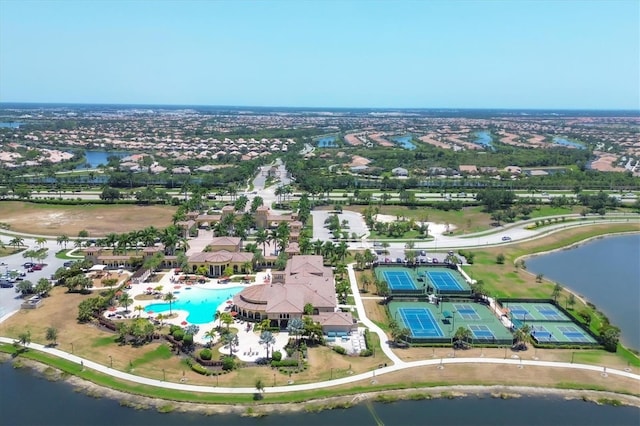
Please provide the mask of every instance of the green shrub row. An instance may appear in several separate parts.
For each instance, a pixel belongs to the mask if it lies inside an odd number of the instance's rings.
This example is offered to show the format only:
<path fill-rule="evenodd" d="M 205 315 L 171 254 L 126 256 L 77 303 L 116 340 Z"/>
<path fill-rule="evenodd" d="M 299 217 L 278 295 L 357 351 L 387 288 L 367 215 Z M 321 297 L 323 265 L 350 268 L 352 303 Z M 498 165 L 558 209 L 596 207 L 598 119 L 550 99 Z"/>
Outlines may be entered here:
<path fill-rule="evenodd" d="M 271 363 L 272 368 L 273 367 L 297 367 L 298 365 L 298 360 L 292 359 L 283 359 L 285 360 L 277 361 L 273 360 Z"/>

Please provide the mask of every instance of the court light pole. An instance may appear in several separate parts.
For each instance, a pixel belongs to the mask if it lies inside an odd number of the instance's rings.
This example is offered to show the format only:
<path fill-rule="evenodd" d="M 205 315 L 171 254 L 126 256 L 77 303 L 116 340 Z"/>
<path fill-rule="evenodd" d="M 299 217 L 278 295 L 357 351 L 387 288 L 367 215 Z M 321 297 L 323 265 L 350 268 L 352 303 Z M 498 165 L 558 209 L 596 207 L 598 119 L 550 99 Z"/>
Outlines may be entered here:
<path fill-rule="evenodd" d="M 111 355 L 109 355 L 110 361 L 110 368 L 113 368 L 113 360 Z"/>

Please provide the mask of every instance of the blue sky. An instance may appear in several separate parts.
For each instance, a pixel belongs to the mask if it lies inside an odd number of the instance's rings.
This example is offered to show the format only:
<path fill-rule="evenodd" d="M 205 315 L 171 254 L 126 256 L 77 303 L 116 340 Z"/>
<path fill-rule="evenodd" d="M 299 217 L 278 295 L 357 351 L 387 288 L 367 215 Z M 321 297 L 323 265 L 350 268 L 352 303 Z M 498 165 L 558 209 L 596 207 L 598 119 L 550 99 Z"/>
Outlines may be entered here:
<path fill-rule="evenodd" d="M 545 108 L 640 109 L 640 0 L 541 1 L 257 1 L 56 1 L 0 0 L 0 102 L 42 102 L 341 107 L 422 108 Z"/>

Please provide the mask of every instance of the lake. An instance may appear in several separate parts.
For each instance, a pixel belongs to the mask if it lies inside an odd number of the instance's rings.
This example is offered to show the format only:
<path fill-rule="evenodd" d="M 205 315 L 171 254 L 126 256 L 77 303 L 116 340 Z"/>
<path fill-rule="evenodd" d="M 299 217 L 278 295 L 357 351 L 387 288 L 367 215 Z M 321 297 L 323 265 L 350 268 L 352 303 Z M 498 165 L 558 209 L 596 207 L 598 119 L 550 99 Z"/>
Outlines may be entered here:
<path fill-rule="evenodd" d="M 112 156 L 116 156 L 121 158 L 126 156 L 131 155 L 131 153 L 122 151 L 85 151 L 85 163 L 84 163 L 77 167 L 77 169 L 84 169 L 87 162 L 91 166 L 88 168 L 96 168 L 101 165 L 108 165 L 108 157 Z"/>
<path fill-rule="evenodd" d="M 527 269 L 535 274 L 542 273 L 547 278 L 555 281 L 581 295 L 607 315 L 611 323 L 621 328 L 622 332 L 621 339 L 625 345 L 636 349 L 640 349 L 640 314 L 638 308 L 640 304 L 640 234 L 616 236 L 599 239 L 568 249 L 530 258 L 526 261 Z"/>
<path fill-rule="evenodd" d="M 315 140 L 319 148 L 330 148 L 337 147 L 336 141 L 338 137 L 332 136 L 327 136 Z"/>
<path fill-rule="evenodd" d="M 474 133 L 475 138 L 473 141 L 474 143 L 479 144 L 485 147 L 493 148 L 492 143 L 492 137 L 490 132 L 485 130 L 483 131 L 478 131 Z"/>
<path fill-rule="evenodd" d="M 577 148 L 581 149 L 585 149 L 585 146 L 577 142 L 569 140 L 565 138 L 559 137 L 554 137 L 553 139 L 553 143 L 565 146 Z"/>
<path fill-rule="evenodd" d="M 416 145 L 411 142 L 414 136 L 410 135 L 406 135 L 402 136 L 392 137 L 391 140 L 402 146 L 404 148 L 410 150 L 414 150 L 416 149 Z"/>
<path fill-rule="evenodd" d="M 72 425 L 113 426 L 142 425 L 167 426 L 187 426 L 208 424 L 242 426 L 256 425 L 267 426 L 297 425 L 302 423 L 306 426 L 343 425 L 455 425 L 466 424 L 495 426 L 500 424 L 537 426 L 543 425 L 573 424 L 582 426 L 599 425 L 638 425 L 640 418 L 640 409 L 626 406 L 616 407 L 575 400 L 568 401 L 556 396 L 528 396 L 503 400 L 498 398 L 470 396 L 465 398 L 404 401 L 386 404 L 378 403 L 360 404 L 348 409 L 340 409 L 311 413 L 272 414 L 259 419 L 230 414 L 209 416 L 192 413 L 175 413 L 163 414 L 150 410 L 138 410 L 122 406 L 117 400 L 93 398 L 74 391 L 72 386 L 64 382 L 50 382 L 29 369 L 14 369 L 8 361 L 0 365 L 0 419 L 0 425 L 14 426 L 29 425 L 67 426 Z"/>
<path fill-rule="evenodd" d="M 16 129 L 25 123 L 15 122 L 0 122 L 0 128 L 12 128 Z"/>

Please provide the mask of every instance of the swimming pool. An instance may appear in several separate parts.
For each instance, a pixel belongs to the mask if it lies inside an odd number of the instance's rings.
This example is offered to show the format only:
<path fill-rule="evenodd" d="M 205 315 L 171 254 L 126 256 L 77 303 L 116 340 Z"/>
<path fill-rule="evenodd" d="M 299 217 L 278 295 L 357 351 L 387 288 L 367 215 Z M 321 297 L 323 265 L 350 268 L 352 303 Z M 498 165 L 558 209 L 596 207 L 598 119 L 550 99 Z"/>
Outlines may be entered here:
<path fill-rule="evenodd" d="M 225 301 L 241 291 L 244 287 L 233 287 L 222 289 L 209 289 L 196 287 L 192 287 L 189 292 L 183 292 L 178 296 L 177 300 L 172 303 L 171 308 L 172 311 L 181 310 L 189 312 L 186 321 L 192 324 L 202 324 L 212 322 L 216 309 Z M 163 313 L 171 311 L 168 302 L 156 303 L 146 306 L 145 312 Z"/>

